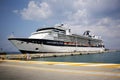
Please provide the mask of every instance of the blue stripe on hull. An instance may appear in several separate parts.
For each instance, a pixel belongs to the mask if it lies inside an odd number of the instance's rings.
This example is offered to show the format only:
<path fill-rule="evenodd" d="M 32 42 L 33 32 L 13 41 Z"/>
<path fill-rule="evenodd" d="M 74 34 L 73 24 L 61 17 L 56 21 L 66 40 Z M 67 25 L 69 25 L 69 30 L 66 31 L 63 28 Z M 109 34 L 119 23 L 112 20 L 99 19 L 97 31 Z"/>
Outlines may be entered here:
<path fill-rule="evenodd" d="M 54 40 L 40 39 L 36 39 L 24 38 L 10 38 L 7 40 L 15 40 L 22 41 L 28 43 L 41 44 L 49 45 L 54 46 L 63 46 L 74 47 L 78 46 L 76 47 L 104 47 L 100 45 L 99 46 L 95 46 L 87 45 L 89 46 L 83 45 L 79 45 L 73 44 L 75 45 L 67 44 L 63 44 L 66 42 L 62 41 Z"/>

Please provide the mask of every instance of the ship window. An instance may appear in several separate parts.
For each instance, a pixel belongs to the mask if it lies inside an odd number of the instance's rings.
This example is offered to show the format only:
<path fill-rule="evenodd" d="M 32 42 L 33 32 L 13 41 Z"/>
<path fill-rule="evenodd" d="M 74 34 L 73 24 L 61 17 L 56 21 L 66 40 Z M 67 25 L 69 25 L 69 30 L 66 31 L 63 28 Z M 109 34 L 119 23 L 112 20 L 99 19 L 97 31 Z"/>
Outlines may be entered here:
<path fill-rule="evenodd" d="M 60 34 L 65 34 L 65 31 L 59 31 Z"/>
<path fill-rule="evenodd" d="M 52 30 L 55 32 L 59 32 L 59 30 L 55 29 Z"/>
<path fill-rule="evenodd" d="M 35 48 L 35 50 L 38 50 L 38 48 Z"/>
<path fill-rule="evenodd" d="M 36 43 L 36 41 L 32 41 L 32 43 Z"/>
<path fill-rule="evenodd" d="M 21 42 L 22 45 L 24 42 Z"/>
<path fill-rule="evenodd" d="M 40 41 L 37 41 L 38 44 L 40 44 Z"/>

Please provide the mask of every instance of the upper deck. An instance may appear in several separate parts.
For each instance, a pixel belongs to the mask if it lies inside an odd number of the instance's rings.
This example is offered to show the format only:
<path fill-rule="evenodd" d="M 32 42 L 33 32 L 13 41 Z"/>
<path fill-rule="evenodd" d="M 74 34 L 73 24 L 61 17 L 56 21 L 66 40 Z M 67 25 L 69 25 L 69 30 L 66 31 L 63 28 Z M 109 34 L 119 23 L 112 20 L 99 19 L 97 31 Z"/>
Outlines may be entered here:
<path fill-rule="evenodd" d="M 37 29 L 36 32 L 46 30 L 55 30 L 62 31 L 66 31 L 63 29 L 61 29 L 53 27 L 47 27 L 49 28 L 45 28 Z"/>
<path fill-rule="evenodd" d="M 99 38 L 97 37 L 99 36 L 95 36 L 94 34 L 94 36 L 90 34 L 90 31 L 85 31 L 83 35 L 71 34 L 71 30 L 67 28 L 65 28 L 63 24 L 62 25 L 53 27 L 41 28 L 36 30 L 36 32 L 32 33 L 32 35 L 28 38 L 35 38 L 42 39 L 46 39 L 57 40 L 55 39 L 60 40 L 64 40 L 62 41 L 67 40 L 69 41 L 70 38 L 67 37 L 71 37 L 75 39 L 75 38 L 88 40 L 99 41 L 103 41 Z M 59 36 L 60 35 L 62 36 Z"/>

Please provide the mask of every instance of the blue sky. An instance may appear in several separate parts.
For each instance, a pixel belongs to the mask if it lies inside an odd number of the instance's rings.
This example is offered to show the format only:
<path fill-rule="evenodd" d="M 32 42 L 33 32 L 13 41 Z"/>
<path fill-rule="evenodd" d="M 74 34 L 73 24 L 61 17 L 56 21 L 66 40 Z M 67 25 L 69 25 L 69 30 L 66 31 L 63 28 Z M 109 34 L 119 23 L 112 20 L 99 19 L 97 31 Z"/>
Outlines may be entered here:
<path fill-rule="evenodd" d="M 12 33 L 13 32 L 15 37 L 29 37 L 33 31 L 34 32 L 37 29 L 41 27 L 50 26 L 54 26 L 54 25 L 63 23 L 68 25 L 72 30 L 73 33 L 82 34 L 85 30 L 89 30 L 93 33 L 102 37 L 103 40 L 106 47 L 106 48 L 115 49 L 120 49 L 120 5 L 120 0 L 0 0 L 0 48 L 3 48 L 4 51 L 17 51 L 17 50 L 7 39 Z"/>

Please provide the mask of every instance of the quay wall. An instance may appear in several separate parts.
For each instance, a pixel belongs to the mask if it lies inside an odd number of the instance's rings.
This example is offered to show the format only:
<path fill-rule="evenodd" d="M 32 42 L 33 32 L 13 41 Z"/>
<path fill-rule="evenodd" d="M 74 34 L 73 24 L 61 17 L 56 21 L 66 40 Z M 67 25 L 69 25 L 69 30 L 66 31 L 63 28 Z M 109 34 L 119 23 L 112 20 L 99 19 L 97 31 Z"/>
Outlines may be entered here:
<path fill-rule="evenodd" d="M 2 55 L 4 54 L 0 55 L 0 59 L 8 59 L 21 60 L 27 60 L 35 58 L 42 58 L 51 57 L 55 57 L 68 56 L 80 55 L 87 54 L 101 53 L 108 52 L 106 51 L 102 52 L 98 52 L 94 51 L 93 53 L 93 51 L 89 52 L 91 51 L 87 52 L 83 51 L 85 52 L 78 52 L 64 53 L 36 53 L 28 54 L 30 53 L 20 54 L 8 54 Z"/>

